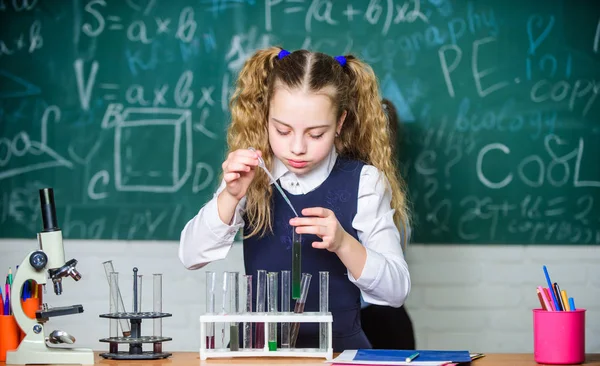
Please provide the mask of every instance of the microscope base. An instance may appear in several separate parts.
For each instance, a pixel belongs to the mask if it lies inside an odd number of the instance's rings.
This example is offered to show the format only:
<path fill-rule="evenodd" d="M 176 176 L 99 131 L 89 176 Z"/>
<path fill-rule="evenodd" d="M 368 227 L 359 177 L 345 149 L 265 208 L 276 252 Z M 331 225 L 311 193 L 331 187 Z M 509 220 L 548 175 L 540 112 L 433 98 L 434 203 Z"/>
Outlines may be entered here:
<path fill-rule="evenodd" d="M 16 351 L 7 351 L 6 365 L 14 364 L 18 365 L 37 364 L 47 365 L 48 364 L 69 364 L 94 365 L 94 355 L 92 349 L 76 348 L 51 348 L 37 342 L 28 342 L 24 339 Z"/>

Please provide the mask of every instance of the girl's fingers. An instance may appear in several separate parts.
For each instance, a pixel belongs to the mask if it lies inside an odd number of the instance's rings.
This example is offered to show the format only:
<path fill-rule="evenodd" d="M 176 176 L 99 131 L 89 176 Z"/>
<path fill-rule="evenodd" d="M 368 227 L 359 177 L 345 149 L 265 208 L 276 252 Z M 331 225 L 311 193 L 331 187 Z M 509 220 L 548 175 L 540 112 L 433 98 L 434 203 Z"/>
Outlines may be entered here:
<path fill-rule="evenodd" d="M 317 225 L 313 225 L 315 226 L 300 226 L 296 228 L 296 232 L 299 234 L 313 234 L 318 236 L 322 236 L 326 234 L 326 232 L 327 228 L 323 226 Z"/>
<path fill-rule="evenodd" d="M 326 249 L 328 246 L 329 245 L 324 242 L 312 242 L 312 247 L 318 249 Z"/>
<path fill-rule="evenodd" d="M 307 216 L 312 216 L 321 217 L 323 218 L 328 216 L 331 211 L 327 209 L 320 207 L 313 207 L 309 208 L 306 208 L 302 210 L 302 215 Z"/>
<path fill-rule="evenodd" d="M 229 183 L 239 178 L 240 178 L 240 174 L 235 172 L 229 172 L 231 173 L 227 173 L 223 175 L 225 182 Z"/>

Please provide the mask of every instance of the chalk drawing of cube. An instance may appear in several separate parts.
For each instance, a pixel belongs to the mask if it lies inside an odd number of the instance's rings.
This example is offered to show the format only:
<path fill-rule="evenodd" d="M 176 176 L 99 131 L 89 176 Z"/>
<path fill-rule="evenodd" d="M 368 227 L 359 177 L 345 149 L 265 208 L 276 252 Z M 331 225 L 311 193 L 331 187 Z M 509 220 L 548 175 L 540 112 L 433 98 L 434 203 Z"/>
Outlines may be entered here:
<path fill-rule="evenodd" d="M 166 193 L 178 191 L 191 175 L 192 169 L 192 131 L 191 112 L 186 109 L 152 108 L 126 108 L 116 122 L 115 129 L 114 151 L 115 173 L 115 186 L 118 191 L 149 192 Z"/>

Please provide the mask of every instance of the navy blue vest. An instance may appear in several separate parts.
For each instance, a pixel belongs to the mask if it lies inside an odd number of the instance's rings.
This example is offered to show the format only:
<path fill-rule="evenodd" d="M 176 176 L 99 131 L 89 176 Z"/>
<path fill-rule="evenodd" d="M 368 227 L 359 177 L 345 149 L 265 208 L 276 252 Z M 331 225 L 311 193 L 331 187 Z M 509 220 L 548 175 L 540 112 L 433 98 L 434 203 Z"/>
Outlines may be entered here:
<path fill-rule="evenodd" d="M 361 327 L 360 318 L 360 290 L 348 280 L 346 268 L 336 254 L 323 249 L 312 248 L 311 242 L 322 240 L 315 235 L 302 234 L 302 272 L 313 274 L 304 311 L 319 311 L 319 271 L 329 271 L 329 307 L 333 317 L 333 347 L 335 352 L 340 352 L 346 349 L 372 348 Z M 318 188 L 304 195 L 294 195 L 286 193 L 299 215 L 302 209 L 310 207 L 323 207 L 332 210 L 345 231 L 358 240 L 356 231 L 351 225 L 357 211 L 358 189 L 363 163 L 338 157 L 330 174 Z M 260 238 L 255 236 L 244 240 L 244 260 L 246 274 L 252 274 L 255 279 L 258 270 L 263 269 L 269 272 L 279 272 L 292 269 L 292 227 L 288 224 L 294 214 L 278 191 L 274 189 L 272 201 L 273 233 Z M 296 347 L 319 347 L 318 324 L 301 323 Z M 246 221 L 245 234 L 249 233 L 251 223 Z M 256 304 L 256 291 L 253 291 L 253 304 Z M 291 300 L 292 311 L 295 300 Z"/>

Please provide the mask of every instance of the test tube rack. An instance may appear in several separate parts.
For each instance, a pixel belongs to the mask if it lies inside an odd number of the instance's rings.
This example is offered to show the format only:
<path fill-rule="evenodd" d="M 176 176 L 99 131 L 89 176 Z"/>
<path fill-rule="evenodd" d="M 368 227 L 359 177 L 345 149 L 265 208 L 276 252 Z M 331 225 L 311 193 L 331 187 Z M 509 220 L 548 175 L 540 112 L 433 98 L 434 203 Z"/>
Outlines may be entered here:
<path fill-rule="evenodd" d="M 98 315 L 101 317 L 109 319 L 111 323 L 109 337 L 100 339 L 100 342 L 109 343 L 109 352 L 100 354 L 102 358 L 118 360 L 145 360 L 162 359 L 172 356 L 170 352 L 163 352 L 161 343 L 172 340 L 172 338 L 162 336 L 162 320 L 156 320 L 172 316 L 172 314 L 162 312 L 162 274 L 154 274 L 154 308 L 152 312 L 143 312 L 141 304 L 142 295 L 141 286 L 141 278 L 136 267 L 133 268 L 133 296 L 134 300 L 132 312 L 125 311 L 118 283 L 118 272 L 115 272 L 111 261 L 105 261 L 104 265 L 109 279 L 110 293 L 109 297 L 110 303 L 110 313 Z M 156 333 L 151 336 L 143 336 L 141 332 L 143 319 L 153 319 Z M 153 344 L 152 351 L 143 351 L 143 344 Z M 128 351 L 119 351 L 119 344 L 128 344 Z M 118 328 L 117 323 L 125 322 L 126 326 L 120 325 L 122 336 L 117 336 Z"/>
<path fill-rule="evenodd" d="M 171 341 L 172 337 L 141 336 L 141 324 L 143 319 L 153 319 L 173 316 L 169 313 L 147 312 L 128 312 L 126 313 L 117 313 L 101 314 L 100 318 L 117 319 L 127 319 L 131 321 L 131 336 L 115 337 L 109 337 L 100 339 L 99 341 L 109 343 L 112 345 L 125 344 L 129 345 L 129 351 L 120 351 L 116 350 L 111 352 L 101 353 L 100 356 L 107 359 L 122 360 L 142 360 L 163 359 L 171 356 L 173 353 L 166 352 L 162 352 L 162 346 L 160 352 L 154 351 L 143 351 L 142 345 L 151 343 L 156 345 L 166 341 Z"/>
<path fill-rule="evenodd" d="M 329 361 L 333 358 L 332 337 L 332 316 L 330 312 L 326 313 L 314 312 L 295 313 L 291 312 L 281 313 L 250 313 L 228 314 L 208 314 L 200 316 L 200 335 L 201 339 L 200 354 L 200 359 L 205 360 L 209 358 L 255 357 L 305 357 L 324 358 Z M 232 351 L 227 348 L 223 348 L 207 349 L 204 341 L 207 335 L 206 326 L 210 323 L 264 323 L 265 339 L 269 339 L 269 323 L 319 323 L 327 325 L 328 339 L 328 344 L 327 349 L 311 348 L 279 348 L 274 351 L 270 351 L 266 341 L 264 348 L 260 349 L 252 348 L 253 349 L 241 348 L 237 351 Z"/>

